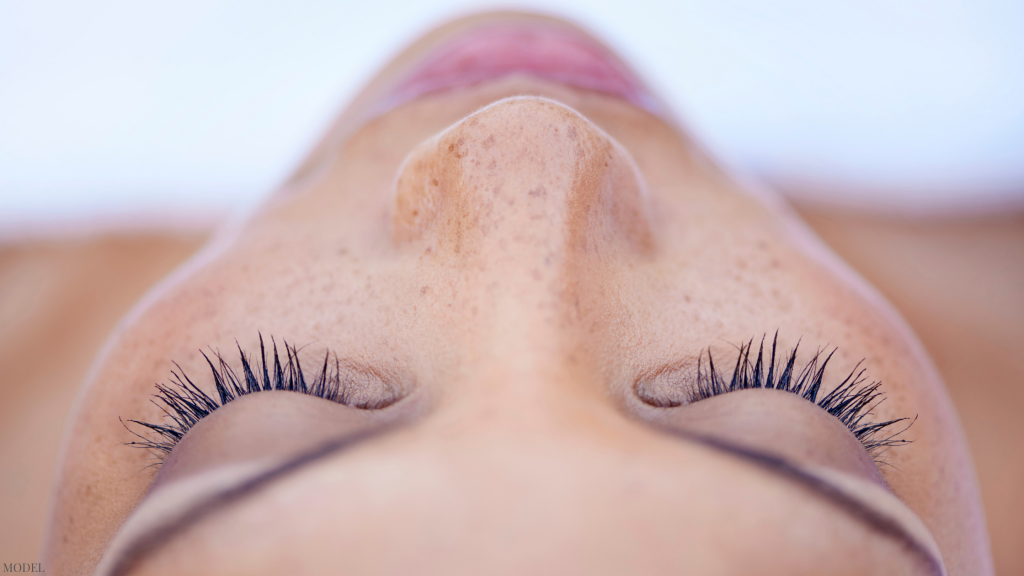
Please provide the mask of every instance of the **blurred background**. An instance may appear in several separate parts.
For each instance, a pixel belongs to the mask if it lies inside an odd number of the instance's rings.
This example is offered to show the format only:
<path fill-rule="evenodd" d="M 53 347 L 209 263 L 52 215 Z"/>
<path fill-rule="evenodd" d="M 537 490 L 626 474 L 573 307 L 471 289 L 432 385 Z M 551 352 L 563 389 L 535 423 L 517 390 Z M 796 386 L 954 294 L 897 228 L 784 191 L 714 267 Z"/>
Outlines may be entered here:
<path fill-rule="evenodd" d="M 29 223 L 143 212 L 194 216 L 223 212 L 268 190 L 285 177 L 343 103 L 399 49 L 426 28 L 455 14 L 487 8 L 491 3 L 451 0 L 300 1 L 184 0 L 158 3 L 123 0 L 2 0 L 0 16 L 0 227 L 18 229 Z M 591 28 L 620 51 L 718 155 L 736 166 L 810 201 L 911 212 L 933 212 L 1024 203 L 1024 3 L 1011 0 L 735 0 L 633 1 L 549 0 L 515 4 L 565 15 Z"/>
<path fill-rule="evenodd" d="M 511 5 L 451 0 L 299 1 L 184 0 L 168 3 L 116 0 L 0 0 L 0 363 L 0 511 L 0 562 L 37 562 L 57 445 L 77 388 L 106 337 L 134 301 L 199 247 L 217 222 L 261 199 L 290 173 L 346 101 L 398 50 L 428 28 L 458 14 Z M 716 156 L 738 174 L 782 191 L 827 242 L 893 302 L 929 348 L 958 406 L 976 459 L 1000 575 L 1024 574 L 1024 419 L 1015 414 L 1024 403 L 1024 43 L 1024 3 L 1007 0 L 702 0 L 606 2 L 594 0 L 548 0 L 513 4 L 570 18 L 593 30 L 626 58 Z"/>

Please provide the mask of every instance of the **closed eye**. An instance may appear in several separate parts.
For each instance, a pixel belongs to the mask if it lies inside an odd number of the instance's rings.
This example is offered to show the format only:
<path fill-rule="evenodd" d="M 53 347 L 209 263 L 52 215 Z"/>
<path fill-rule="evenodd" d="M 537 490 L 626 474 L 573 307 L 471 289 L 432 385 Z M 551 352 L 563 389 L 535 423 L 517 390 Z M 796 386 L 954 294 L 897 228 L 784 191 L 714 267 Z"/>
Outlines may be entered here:
<path fill-rule="evenodd" d="M 739 353 L 731 374 L 727 379 L 716 367 L 710 347 L 700 355 L 695 378 L 680 384 L 677 379 L 669 384 L 652 380 L 642 380 L 634 387 L 637 397 L 646 404 L 660 408 L 671 408 L 690 404 L 732 392 L 755 389 L 777 390 L 794 394 L 812 403 L 834 417 L 850 431 L 877 464 L 885 464 L 880 458 L 888 449 L 909 444 L 910 440 L 899 438 L 912 424 L 914 420 L 904 417 L 879 421 L 873 420 L 873 412 L 885 399 L 880 382 L 868 382 L 860 362 L 842 382 L 825 394 L 823 386 L 826 369 L 836 349 L 825 355 L 820 349 L 800 369 L 796 369 L 799 344 L 786 354 L 779 353 L 778 336 L 776 331 L 769 350 L 765 350 L 764 337 L 760 342 L 756 358 L 751 360 L 753 339 L 738 347 Z"/>
<path fill-rule="evenodd" d="M 301 365 L 298 348 L 284 343 L 286 358 L 282 361 L 275 342 L 271 338 L 270 360 L 261 334 L 259 356 L 254 358 L 240 349 L 241 374 L 235 371 L 219 353 L 213 353 L 214 359 L 203 353 L 212 374 L 214 394 L 209 394 L 191 380 L 179 366 L 168 383 L 157 384 L 153 401 L 164 415 L 164 422 L 126 421 L 142 430 L 127 429 L 139 439 L 126 445 L 149 450 L 157 458 L 153 466 L 160 467 L 172 451 L 192 428 L 215 411 L 244 396 L 273 391 L 292 392 L 318 398 L 363 411 L 381 410 L 396 403 L 409 393 L 392 375 L 381 374 L 367 367 L 340 361 L 337 356 L 327 351 L 316 373 L 306 373 Z"/>

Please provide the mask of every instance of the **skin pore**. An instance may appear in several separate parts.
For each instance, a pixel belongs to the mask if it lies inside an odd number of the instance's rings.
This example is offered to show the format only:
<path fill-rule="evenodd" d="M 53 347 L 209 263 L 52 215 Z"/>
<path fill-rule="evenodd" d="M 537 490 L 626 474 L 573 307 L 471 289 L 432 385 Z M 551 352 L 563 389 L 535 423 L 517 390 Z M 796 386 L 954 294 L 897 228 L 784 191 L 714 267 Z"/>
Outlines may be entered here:
<path fill-rule="evenodd" d="M 937 376 L 912 335 L 884 302 L 829 252 L 773 196 L 748 192 L 722 172 L 671 120 L 629 99 L 526 74 L 513 74 L 407 100 L 385 111 L 380 104 L 425 47 L 484 21 L 501 19 L 567 26 L 537 17 L 494 15 L 458 21 L 431 34 L 400 56 L 355 100 L 294 179 L 246 221 L 224 230 L 203 253 L 147 297 L 111 340 L 81 398 L 65 447 L 44 561 L 57 573 L 204 574 L 348 573 L 825 574 L 990 574 L 986 535 L 970 463 L 954 413 Z M 882 381 L 887 400 L 876 408 L 873 419 L 918 418 L 905 435 L 914 442 L 883 454 L 880 468 L 839 421 L 804 399 L 775 390 L 744 390 L 674 407 L 643 400 L 637 389 L 651 373 L 679 375 L 644 393 L 668 395 L 692 382 L 697 360 L 709 346 L 724 360 L 736 344 L 776 333 L 785 348 L 837 346 L 824 385 L 833 388 L 864 358 L 872 380 Z M 150 397 L 175 365 L 212 395 L 212 381 L 199 350 L 233 350 L 259 355 L 260 334 L 296 344 L 304 366 L 316 368 L 328 349 L 361 378 L 365 397 L 401 396 L 384 408 L 370 410 L 291 392 L 257 392 L 234 401 L 198 422 L 155 475 L 148 454 L 122 445 L 135 439 L 120 420 L 162 421 Z M 157 543 L 131 557 L 146 538 Z"/>

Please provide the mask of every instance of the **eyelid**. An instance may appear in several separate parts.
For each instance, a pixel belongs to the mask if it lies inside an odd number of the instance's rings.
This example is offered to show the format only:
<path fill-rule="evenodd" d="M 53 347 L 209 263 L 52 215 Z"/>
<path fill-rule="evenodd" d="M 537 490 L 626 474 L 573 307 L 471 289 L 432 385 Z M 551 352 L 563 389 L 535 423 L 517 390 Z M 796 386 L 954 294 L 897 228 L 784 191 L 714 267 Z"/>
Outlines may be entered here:
<path fill-rule="evenodd" d="M 267 350 L 260 334 L 260 354 L 255 360 L 238 347 L 242 369 L 240 377 L 219 353 L 212 353 L 217 362 L 202 353 L 212 373 L 215 395 L 211 396 L 193 382 L 178 365 L 169 383 L 156 385 L 157 393 L 153 401 L 167 418 L 163 424 L 130 419 L 126 422 L 141 428 L 138 432 L 125 423 L 125 427 L 140 440 L 125 443 L 129 446 L 147 449 L 156 457 L 157 469 L 190 430 L 206 417 L 227 404 L 244 396 L 271 391 L 288 391 L 316 397 L 361 410 L 378 410 L 389 407 L 408 395 L 410 391 L 396 376 L 348 361 L 343 362 L 329 352 L 325 353 L 322 364 L 312 376 L 306 376 L 299 359 L 299 349 L 284 342 L 286 360 L 282 362 L 275 342 L 272 337 L 272 364 L 268 360 Z"/>
<path fill-rule="evenodd" d="M 393 412 L 387 415 L 376 414 L 327 401 L 311 395 L 271 390 L 257 394 L 251 394 L 235 400 L 196 424 L 178 443 L 162 463 L 150 489 L 152 491 L 164 484 L 176 482 L 209 469 L 241 462 L 272 461 L 293 456 L 332 439 L 349 436 L 384 425 L 399 415 Z"/>
<path fill-rule="evenodd" d="M 836 349 L 823 357 L 820 348 L 802 368 L 797 369 L 796 360 L 799 343 L 787 354 L 779 355 L 777 331 L 766 356 L 763 336 L 755 360 L 751 361 L 750 356 L 753 346 L 753 339 L 738 347 L 739 352 L 731 377 L 726 381 L 716 369 L 710 348 L 698 357 L 696 370 L 685 364 L 673 371 L 656 373 L 651 377 L 639 379 L 634 386 L 635 395 L 644 403 L 655 408 L 675 408 L 728 393 L 752 389 L 771 389 L 792 393 L 810 402 L 830 414 L 847 427 L 877 464 L 881 464 L 879 457 L 889 448 L 910 444 L 909 440 L 899 438 L 914 422 L 907 417 L 878 422 L 870 420 L 874 409 L 884 400 L 880 382 L 867 382 L 859 363 L 840 384 L 827 393 L 823 393 L 823 381 L 826 368 Z"/>
<path fill-rule="evenodd" d="M 715 438 L 750 449 L 774 455 L 794 463 L 823 466 L 869 480 L 884 488 L 888 486 L 876 462 L 846 426 L 829 414 L 796 395 L 783 391 L 758 389 L 718 396 L 678 408 L 665 418 L 665 424 L 675 429 Z"/>

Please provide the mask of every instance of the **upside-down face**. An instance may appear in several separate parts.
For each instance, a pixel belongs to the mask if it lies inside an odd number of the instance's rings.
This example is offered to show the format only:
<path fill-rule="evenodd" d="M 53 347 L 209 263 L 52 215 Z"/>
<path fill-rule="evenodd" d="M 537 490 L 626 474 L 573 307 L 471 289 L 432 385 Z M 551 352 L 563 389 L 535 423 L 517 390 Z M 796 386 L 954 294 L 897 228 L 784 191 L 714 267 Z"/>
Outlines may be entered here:
<path fill-rule="evenodd" d="M 395 59 L 347 110 L 293 180 L 242 224 L 223 230 L 197 258 L 150 294 L 115 334 L 83 394 L 63 453 L 45 565 L 58 574 L 150 575 L 161 574 L 990 574 L 987 542 L 970 460 L 950 402 L 919 344 L 876 293 L 832 255 L 767 191 L 752 195 L 714 165 L 607 49 L 569 24 L 540 17 L 500 14 L 462 20 L 436 30 Z"/>

